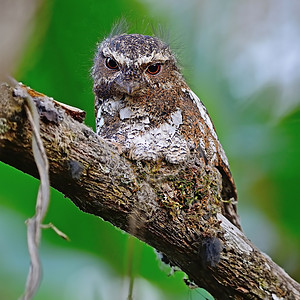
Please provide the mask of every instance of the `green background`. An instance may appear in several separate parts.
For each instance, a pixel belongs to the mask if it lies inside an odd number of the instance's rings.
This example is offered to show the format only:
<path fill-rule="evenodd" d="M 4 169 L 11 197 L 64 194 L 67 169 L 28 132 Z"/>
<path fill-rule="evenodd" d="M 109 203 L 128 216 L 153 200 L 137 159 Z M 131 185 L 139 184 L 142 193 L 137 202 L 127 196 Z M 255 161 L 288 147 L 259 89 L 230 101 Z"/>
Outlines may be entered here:
<path fill-rule="evenodd" d="M 205 104 L 214 122 L 221 142 L 227 154 L 239 193 L 239 210 L 243 227 L 248 237 L 296 279 L 300 280 L 299 172 L 300 166 L 300 103 L 298 86 L 293 84 L 286 94 L 286 88 L 278 78 L 266 76 L 276 75 L 276 63 L 282 62 L 283 67 L 288 64 L 289 49 L 296 46 L 285 40 L 280 42 L 289 44 L 281 50 L 278 62 L 269 59 L 278 50 L 270 41 L 270 46 L 255 52 L 255 45 L 270 40 L 280 41 L 280 30 L 287 20 L 276 16 L 285 10 L 277 6 L 279 1 L 262 7 L 258 0 L 245 7 L 236 1 L 209 3 L 205 1 L 136 1 L 114 0 L 104 1 L 88 0 L 82 1 L 43 1 L 35 16 L 35 28 L 27 44 L 25 53 L 14 75 L 16 79 L 57 100 L 81 108 L 87 112 L 86 124 L 94 129 L 92 82 L 89 75 L 97 42 L 108 35 L 114 22 L 123 17 L 127 19 L 132 32 L 151 34 L 151 27 L 163 26 L 169 32 L 171 45 L 178 54 L 187 81 Z M 43 266 L 43 280 L 35 299 L 126 299 L 128 292 L 128 273 L 130 256 L 133 255 L 134 299 L 204 299 L 205 291 L 200 289 L 189 290 L 182 281 L 184 275 L 179 271 L 169 277 L 170 270 L 160 264 L 152 248 L 120 231 L 97 217 L 83 213 L 70 201 L 55 190 L 51 190 L 51 203 L 45 222 L 51 222 L 70 237 L 70 242 L 63 241 L 51 230 L 43 230 L 41 250 L 41 258 Z M 1 163 L 0 174 L 0 299 L 17 299 L 24 289 L 29 262 L 27 249 L 25 220 L 34 214 L 35 201 L 39 182 L 29 176 Z M 299 74 L 292 70 L 288 74 L 299 80 Z M 133 253 L 130 244 L 134 244 Z"/>

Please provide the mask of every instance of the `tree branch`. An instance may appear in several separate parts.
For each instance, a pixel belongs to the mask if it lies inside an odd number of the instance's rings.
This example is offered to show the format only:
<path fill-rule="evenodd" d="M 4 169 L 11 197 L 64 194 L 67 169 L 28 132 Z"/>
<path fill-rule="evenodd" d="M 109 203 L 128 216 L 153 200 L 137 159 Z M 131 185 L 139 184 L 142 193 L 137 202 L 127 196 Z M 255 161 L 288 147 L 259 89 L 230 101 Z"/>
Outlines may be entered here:
<path fill-rule="evenodd" d="M 291 278 L 267 256 L 256 248 L 241 231 L 229 222 L 217 209 L 220 199 L 220 183 L 214 169 L 209 167 L 198 168 L 193 165 L 175 166 L 162 161 L 156 163 L 132 161 L 119 153 L 117 147 L 108 143 L 100 138 L 88 127 L 75 119 L 80 119 L 75 111 L 72 117 L 69 109 L 45 96 L 30 90 L 36 104 L 40 117 L 40 132 L 49 161 L 50 181 L 52 186 L 69 198 L 83 211 L 99 216 L 140 239 L 165 254 L 171 262 L 185 272 L 195 284 L 206 289 L 217 299 L 300 299 L 300 285 Z M 33 157 L 31 145 L 32 133 L 24 108 L 24 99 L 14 95 L 13 88 L 3 84 L 0 89 L 0 160 L 38 178 L 38 173 Z"/>

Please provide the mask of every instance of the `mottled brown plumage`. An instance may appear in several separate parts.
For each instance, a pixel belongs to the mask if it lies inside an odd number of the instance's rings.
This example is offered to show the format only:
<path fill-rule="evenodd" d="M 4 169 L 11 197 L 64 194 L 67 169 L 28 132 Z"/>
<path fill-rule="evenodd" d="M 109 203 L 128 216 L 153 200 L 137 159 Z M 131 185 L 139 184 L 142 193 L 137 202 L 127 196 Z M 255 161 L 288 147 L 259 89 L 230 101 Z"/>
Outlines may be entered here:
<path fill-rule="evenodd" d="M 177 65 L 176 59 L 168 45 L 157 38 L 138 34 L 120 34 L 105 39 L 98 47 L 92 70 L 92 76 L 94 80 L 95 108 L 97 134 L 109 141 L 117 144 L 121 152 L 127 153 L 132 160 L 139 160 L 154 161 L 162 159 L 171 164 L 183 164 L 196 157 L 202 165 L 210 165 L 216 167 L 222 175 L 222 195 L 224 202 L 223 213 L 231 222 L 240 227 L 235 205 L 237 198 L 236 190 L 225 153 L 217 137 L 214 126 L 204 105 L 188 86 L 184 80 Z"/>

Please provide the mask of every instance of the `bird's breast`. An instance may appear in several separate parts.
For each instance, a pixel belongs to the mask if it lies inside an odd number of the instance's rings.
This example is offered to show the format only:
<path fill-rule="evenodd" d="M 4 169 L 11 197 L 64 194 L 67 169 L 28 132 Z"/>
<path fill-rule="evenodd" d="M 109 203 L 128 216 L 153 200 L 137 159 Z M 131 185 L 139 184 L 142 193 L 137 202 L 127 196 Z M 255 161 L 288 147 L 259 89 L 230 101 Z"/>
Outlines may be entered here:
<path fill-rule="evenodd" d="M 190 152 L 188 142 L 181 134 L 180 129 L 183 123 L 182 111 L 178 108 L 169 114 L 168 118 L 160 121 L 152 115 L 145 109 L 140 109 L 128 106 L 121 101 L 109 100 L 99 107 L 96 116 L 97 134 L 111 142 L 119 144 L 123 152 L 127 152 L 130 158 L 136 160 L 155 160 L 162 158 L 171 163 L 180 163 L 186 161 Z"/>

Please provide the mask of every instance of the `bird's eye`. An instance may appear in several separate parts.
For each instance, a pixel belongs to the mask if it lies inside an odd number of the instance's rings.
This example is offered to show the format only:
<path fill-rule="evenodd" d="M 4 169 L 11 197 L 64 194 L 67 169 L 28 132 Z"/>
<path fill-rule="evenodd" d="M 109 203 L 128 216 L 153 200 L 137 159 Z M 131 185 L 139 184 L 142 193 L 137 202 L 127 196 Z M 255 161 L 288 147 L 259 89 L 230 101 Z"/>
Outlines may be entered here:
<path fill-rule="evenodd" d="M 148 71 L 146 72 L 152 75 L 155 75 L 159 73 L 161 69 L 161 65 L 159 64 L 153 64 L 148 66 L 146 71 Z"/>
<path fill-rule="evenodd" d="M 106 61 L 106 65 L 109 69 L 118 70 L 119 68 L 117 62 L 113 59 L 109 57 L 107 57 L 105 63 Z"/>

